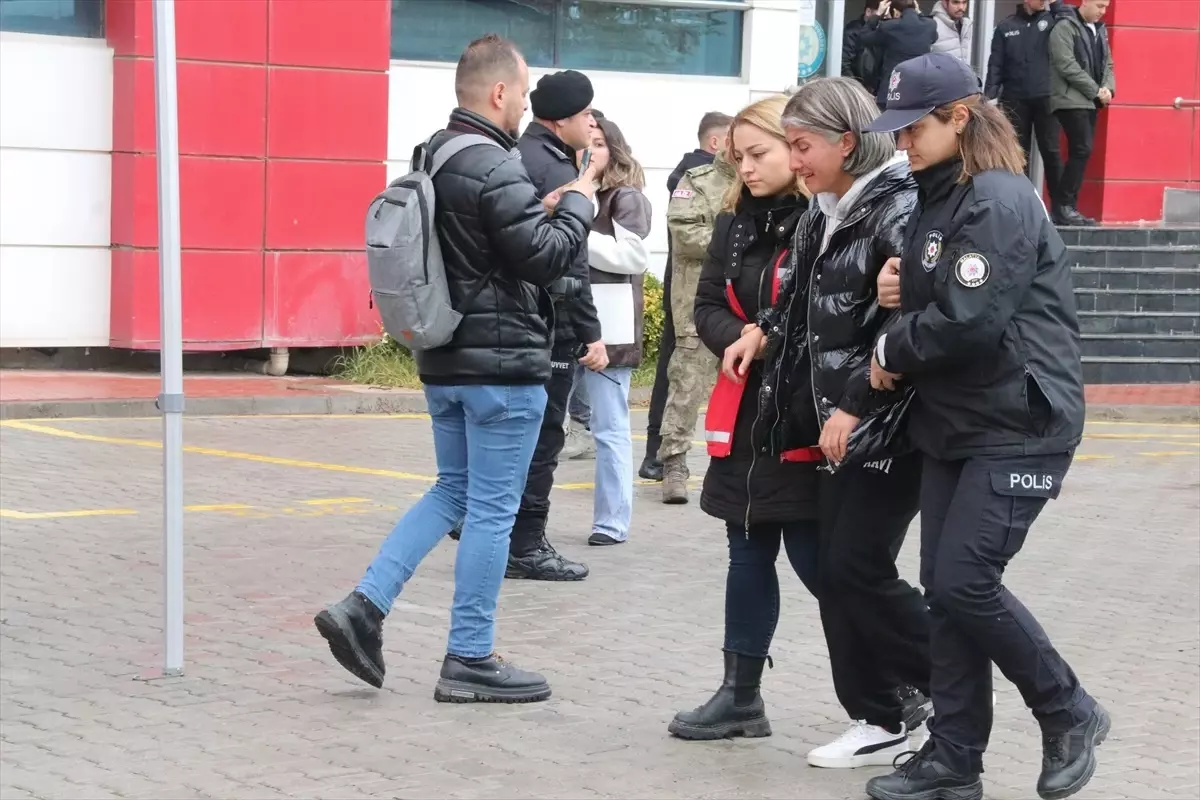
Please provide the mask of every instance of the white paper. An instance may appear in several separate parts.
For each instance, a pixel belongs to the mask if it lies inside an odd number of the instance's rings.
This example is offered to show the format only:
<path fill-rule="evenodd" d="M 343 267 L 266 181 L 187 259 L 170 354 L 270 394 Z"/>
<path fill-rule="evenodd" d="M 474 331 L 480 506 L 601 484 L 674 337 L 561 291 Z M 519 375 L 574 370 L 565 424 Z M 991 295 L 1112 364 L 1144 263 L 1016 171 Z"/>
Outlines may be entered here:
<path fill-rule="evenodd" d="M 593 298 L 602 330 L 602 338 L 606 344 L 630 344 L 635 342 L 635 332 L 633 286 L 629 283 L 607 284 L 592 283 Z"/>
<path fill-rule="evenodd" d="M 816 24 L 816 0 L 798 0 L 798 25 L 812 27 Z"/>

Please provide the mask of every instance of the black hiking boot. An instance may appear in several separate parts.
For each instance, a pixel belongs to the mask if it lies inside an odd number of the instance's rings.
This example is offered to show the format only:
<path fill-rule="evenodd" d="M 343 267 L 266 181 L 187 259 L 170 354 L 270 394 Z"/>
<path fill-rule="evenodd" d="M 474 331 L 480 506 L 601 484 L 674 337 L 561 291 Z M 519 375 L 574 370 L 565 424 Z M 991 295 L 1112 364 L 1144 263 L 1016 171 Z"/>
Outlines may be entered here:
<path fill-rule="evenodd" d="M 385 666 L 382 654 L 382 631 L 384 616 L 371 601 L 358 592 L 353 592 L 340 602 L 330 606 L 316 615 L 314 622 L 319 633 L 327 642 L 331 652 L 340 665 L 361 680 L 376 688 L 382 688 L 385 674 Z"/>
<path fill-rule="evenodd" d="M 1060 800 L 1079 792 L 1091 780 L 1096 768 L 1095 750 L 1108 736 L 1111 726 L 1111 719 L 1107 711 L 1097 704 L 1089 719 L 1064 732 L 1057 734 L 1043 734 L 1043 766 L 1037 785 L 1038 795 L 1045 800 Z"/>
<path fill-rule="evenodd" d="M 558 553 L 544 537 L 538 547 L 531 552 L 521 555 L 509 554 L 505 577 L 511 579 L 521 579 L 551 581 L 581 581 L 589 575 L 589 568 L 584 564 L 567 559 Z"/>

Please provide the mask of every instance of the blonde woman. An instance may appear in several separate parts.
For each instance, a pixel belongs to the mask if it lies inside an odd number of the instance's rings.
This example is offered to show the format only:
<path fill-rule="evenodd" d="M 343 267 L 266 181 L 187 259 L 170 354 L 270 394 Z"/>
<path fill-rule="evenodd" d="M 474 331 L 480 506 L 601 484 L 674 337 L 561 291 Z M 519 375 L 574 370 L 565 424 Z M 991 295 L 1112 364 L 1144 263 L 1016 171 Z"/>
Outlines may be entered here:
<path fill-rule="evenodd" d="M 720 690 L 700 708 L 677 714 L 668 729 L 673 735 L 692 740 L 766 736 L 771 733 L 759 688 L 779 613 L 779 587 L 775 564 L 781 542 L 797 575 L 811 591 L 815 588 L 818 544 L 817 471 L 819 456 L 787 462 L 758 455 L 758 391 L 762 377 L 761 361 L 754 361 L 731 377 L 719 380 L 707 412 L 706 431 L 711 459 L 701 494 L 701 510 L 725 522 L 730 554 L 725 599 L 724 679 Z M 789 249 L 795 225 L 809 205 L 801 183 L 789 166 L 789 148 L 780 121 L 788 98 L 782 94 L 754 103 L 740 112 L 732 122 L 729 156 L 738 174 L 726 198 L 726 210 L 717 218 L 707 258 L 700 277 L 695 306 L 695 325 L 703 344 L 719 357 L 742 336 L 743 329 L 771 306 L 789 262 Z M 814 413 L 809 440 L 816 446 L 821 432 Z"/>

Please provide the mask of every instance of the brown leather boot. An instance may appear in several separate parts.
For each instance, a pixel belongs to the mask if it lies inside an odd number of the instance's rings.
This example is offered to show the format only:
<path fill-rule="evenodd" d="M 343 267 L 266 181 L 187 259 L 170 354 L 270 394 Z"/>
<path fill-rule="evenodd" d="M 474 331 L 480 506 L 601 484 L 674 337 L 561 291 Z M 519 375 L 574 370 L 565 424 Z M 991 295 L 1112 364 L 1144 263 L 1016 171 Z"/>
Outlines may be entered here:
<path fill-rule="evenodd" d="M 690 475 L 688 468 L 685 454 L 671 456 L 663 462 L 663 504 L 688 504 L 688 496 L 687 481 Z"/>

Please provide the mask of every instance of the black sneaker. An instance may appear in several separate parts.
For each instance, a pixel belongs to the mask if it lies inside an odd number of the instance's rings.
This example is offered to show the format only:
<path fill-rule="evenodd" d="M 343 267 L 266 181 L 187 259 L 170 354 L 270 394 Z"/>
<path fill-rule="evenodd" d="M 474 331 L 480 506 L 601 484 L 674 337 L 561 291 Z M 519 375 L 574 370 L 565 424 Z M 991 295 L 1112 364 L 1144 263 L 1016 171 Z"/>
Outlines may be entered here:
<path fill-rule="evenodd" d="M 588 539 L 589 546 L 609 546 L 623 544 L 625 540 L 618 540 L 607 534 L 599 532 L 593 532 Z"/>
<path fill-rule="evenodd" d="M 1043 760 L 1042 769 L 1037 785 L 1037 793 L 1044 800 L 1060 800 L 1079 792 L 1091 780 L 1096 768 L 1095 748 L 1104 742 L 1111 728 L 1111 719 L 1107 711 L 1097 704 L 1089 719 L 1065 732 L 1057 734 L 1043 734 Z"/>
<path fill-rule="evenodd" d="M 959 774 L 934 759 L 932 746 L 928 743 L 917 752 L 901 754 L 894 759 L 895 773 L 873 778 L 866 784 L 866 794 L 876 800 L 980 800 L 983 796 L 983 786 L 979 774 Z"/>
<path fill-rule="evenodd" d="M 551 697 L 551 689 L 542 675 L 520 669 L 508 663 L 496 654 L 477 659 L 468 659 L 448 654 L 444 659 L 434 696 L 435 701 L 458 703 L 481 702 L 504 703 L 525 703 L 542 701 Z"/>
<path fill-rule="evenodd" d="M 459 541 L 461 537 L 462 527 L 462 523 L 452 529 L 448 534 L 449 538 L 454 541 Z"/>
<path fill-rule="evenodd" d="M 932 714 L 932 701 L 913 686 L 902 686 L 897 691 L 903 707 L 903 720 L 909 733 L 915 731 L 925 724 Z"/>
<path fill-rule="evenodd" d="M 663 464 L 654 457 L 647 455 L 642 462 L 638 471 L 639 477 L 645 480 L 660 482 L 663 480 Z"/>
<path fill-rule="evenodd" d="M 342 601 L 329 607 L 316 615 L 314 622 L 319 633 L 327 642 L 331 652 L 339 664 L 361 680 L 376 688 L 382 688 L 385 674 L 385 666 L 382 654 L 382 629 L 384 616 L 371 601 L 358 592 L 353 592 Z"/>
<path fill-rule="evenodd" d="M 529 554 L 509 556 L 505 574 L 505 578 L 550 581 L 581 581 L 589 575 L 589 568 L 584 564 L 572 561 L 560 555 L 547 540 L 543 540 L 538 548 Z"/>

